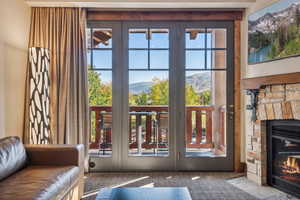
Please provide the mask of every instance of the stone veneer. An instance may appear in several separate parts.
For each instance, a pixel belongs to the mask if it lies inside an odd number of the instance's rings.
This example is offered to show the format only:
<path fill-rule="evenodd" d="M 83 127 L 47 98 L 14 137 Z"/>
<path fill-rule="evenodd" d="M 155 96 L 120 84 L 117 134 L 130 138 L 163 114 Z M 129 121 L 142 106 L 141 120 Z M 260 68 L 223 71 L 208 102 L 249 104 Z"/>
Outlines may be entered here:
<path fill-rule="evenodd" d="M 273 120 L 296 119 L 300 120 L 300 84 L 287 84 L 285 85 L 276 85 L 268 86 L 264 87 L 259 90 L 258 99 L 257 109 L 256 114 L 258 120 L 250 122 L 252 130 L 248 132 L 246 137 L 246 141 L 247 147 L 246 148 L 247 178 L 259 184 L 266 184 L 267 180 L 267 163 L 266 140 L 266 120 Z"/>

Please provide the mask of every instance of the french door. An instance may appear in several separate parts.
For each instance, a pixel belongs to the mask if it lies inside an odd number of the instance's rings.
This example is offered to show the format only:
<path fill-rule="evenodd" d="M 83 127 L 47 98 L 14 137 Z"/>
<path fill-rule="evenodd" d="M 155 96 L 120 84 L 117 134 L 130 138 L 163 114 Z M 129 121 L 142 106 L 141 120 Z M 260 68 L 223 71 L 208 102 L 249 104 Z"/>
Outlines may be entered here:
<path fill-rule="evenodd" d="M 87 32 L 88 40 L 89 90 L 91 123 L 90 146 L 90 171 L 152 170 L 193 170 L 228 171 L 233 170 L 233 111 L 234 107 L 233 96 L 233 22 L 228 21 L 192 22 L 144 22 L 89 22 Z"/>

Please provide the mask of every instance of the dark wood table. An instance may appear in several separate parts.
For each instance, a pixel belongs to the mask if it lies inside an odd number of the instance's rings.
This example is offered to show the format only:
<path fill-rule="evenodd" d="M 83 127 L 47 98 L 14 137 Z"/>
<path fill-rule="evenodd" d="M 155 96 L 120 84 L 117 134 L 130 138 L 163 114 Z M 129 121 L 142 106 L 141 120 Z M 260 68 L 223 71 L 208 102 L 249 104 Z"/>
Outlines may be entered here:
<path fill-rule="evenodd" d="M 104 188 L 100 190 L 96 198 L 96 200 L 192 200 L 192 199 L 188 190 L 186 187 L 155 187 L 153 188 Z"/>

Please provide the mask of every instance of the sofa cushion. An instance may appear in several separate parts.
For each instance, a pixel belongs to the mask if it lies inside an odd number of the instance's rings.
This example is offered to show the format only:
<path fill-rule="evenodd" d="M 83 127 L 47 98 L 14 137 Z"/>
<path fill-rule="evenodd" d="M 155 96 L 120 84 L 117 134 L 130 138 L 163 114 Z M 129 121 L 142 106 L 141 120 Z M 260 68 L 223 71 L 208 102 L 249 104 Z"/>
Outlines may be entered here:
<path fill-rule="evenodd" d="M 73 166 L 29 166 L 24 169 L 18 172 L 4 180 L 0 184 L 0 200 L 14 199 L 15 200 L 26 200 L 24 199 L 37 200 L 59 199 L 63 196 L 60 196 L 69 190 L 79 176 L 80 171 L 79 167 Z"/>
<path fill-rule="evenodd" d="M 0 180 L 1 180 L 9 176 L 17 171 L 23 167 L 26 163 L 26 154 L 25 149 L 21 141 L 18 137 L 8 137 L 0 139 Z"/>

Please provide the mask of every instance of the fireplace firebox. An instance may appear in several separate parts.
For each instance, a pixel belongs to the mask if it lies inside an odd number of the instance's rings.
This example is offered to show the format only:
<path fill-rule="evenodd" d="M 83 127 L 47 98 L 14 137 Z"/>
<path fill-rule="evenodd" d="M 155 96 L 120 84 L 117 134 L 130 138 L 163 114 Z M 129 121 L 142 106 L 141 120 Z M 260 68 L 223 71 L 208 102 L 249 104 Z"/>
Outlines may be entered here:
<path fill-rule="evenodd" d="M 300 120 L 272 120 L 267 122 L 267 147 L 268 167 L 267 165 L 268 173 L 268 184 L 298 197 L 300 197 Z"/>

